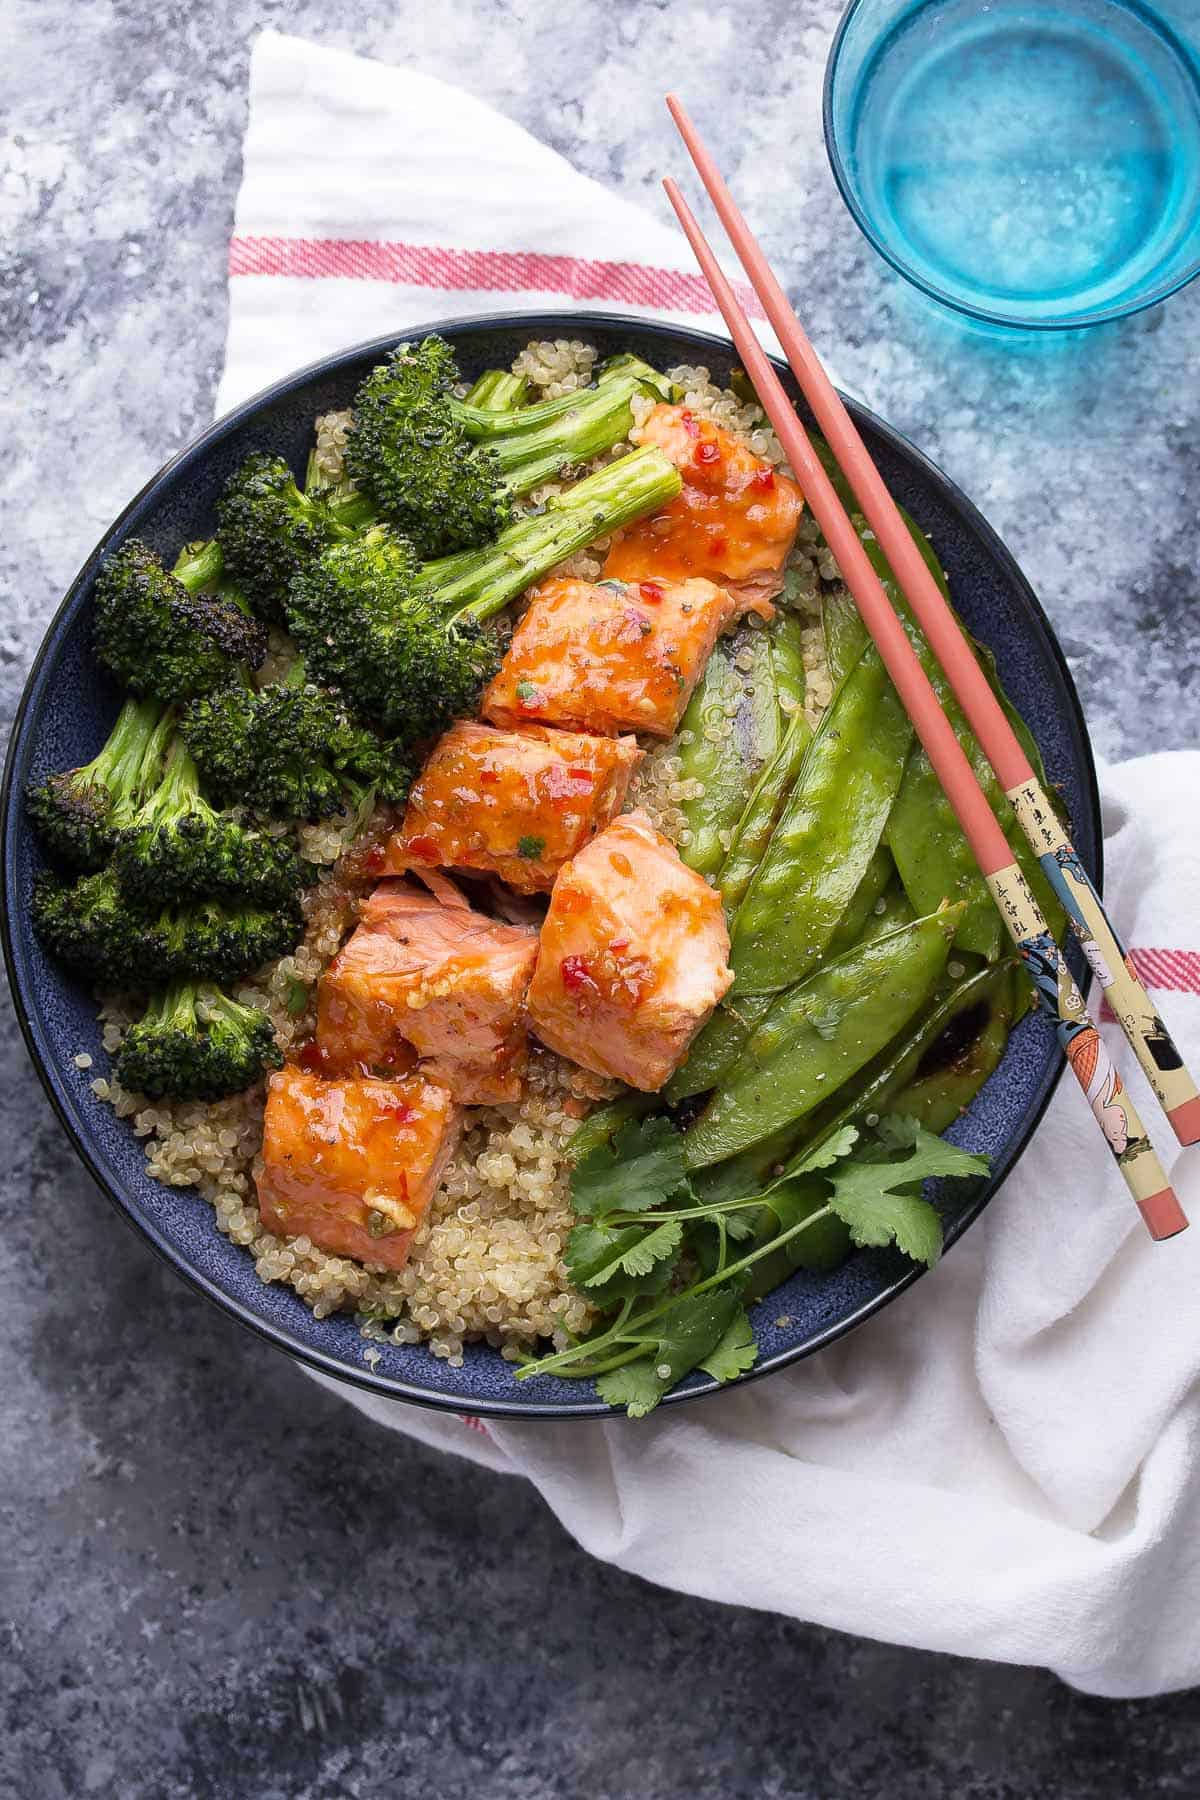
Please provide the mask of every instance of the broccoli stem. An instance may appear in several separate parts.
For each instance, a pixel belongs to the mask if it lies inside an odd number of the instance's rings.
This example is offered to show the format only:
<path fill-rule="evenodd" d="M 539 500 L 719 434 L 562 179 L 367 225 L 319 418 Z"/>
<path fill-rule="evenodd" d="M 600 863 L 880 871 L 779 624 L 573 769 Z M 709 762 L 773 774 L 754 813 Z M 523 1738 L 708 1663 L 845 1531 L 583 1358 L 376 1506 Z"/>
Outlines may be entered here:
<path fill-rule="evenodd" d="M 160 781 L 141 808 L 138 815 L 138 825 L 149 827 L 171 826 L 188 812 L 197 811 L 214 817 L 213 810 L 200 794 L 199 771 L 183 740 L 177 736 L 172 741 Z"/>
<path fill-rule="evenodd" d="M 669 503 L 682 490 L 680 472 L 655 448 L 647 447 L 613 462 L 547 502 L 544 512 L 512 524 L 489 547 L 425 563 L 421 572 L 421 589 L 455 616 L 465 615 L 484 621 L 501 610 L 509 601 L 560 562 L 623 525 Z"/>
<path fill-rule="evenodd" d="M 490 370 L 481 375 L 465 396 L 464 405 L 482 410 L 501 412 L 511 411 L 523 405 L 528 385 L 527 378 L 501 370 Z"/>
<path fill-rule="evenodd" d="M 116 807 L 136 798 L 157 776 L 165 740 L 171 728 L 169 712 L 157 700 L 128 698 L 124 704 L 106 744 L 92 761 L 76 772 L 76 779 L 98 781 L 108 790 Z"/>
<path fill-rule="evenodd" d="M 214 539 L 209 541 L 189 544 L 181 551 L 173 570 L 174 575 L 189 592 L 196 593 L 219 582 L 223 574 L 224 560 L 220 544 Z"/>

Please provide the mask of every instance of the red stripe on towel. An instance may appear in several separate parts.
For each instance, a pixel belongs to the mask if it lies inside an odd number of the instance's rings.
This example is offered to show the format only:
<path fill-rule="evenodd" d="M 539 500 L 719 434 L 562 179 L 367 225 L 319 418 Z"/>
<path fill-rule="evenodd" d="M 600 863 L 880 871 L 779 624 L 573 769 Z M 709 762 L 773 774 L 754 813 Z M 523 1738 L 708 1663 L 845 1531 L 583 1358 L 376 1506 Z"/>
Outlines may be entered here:
<path fill-rule="evenodd" d="M 702 275 L 630 262 L 617 262 L 531 252 L 469 250 L 386 241 L 296 238 L 280 236 L 235 236 L 230 242 L 229 275 L 238 277 L 283 276 L 305 279 L 348 278 L 451 291 L 545 292 L 583 301 L 612 301 L 651 308 L 701 314 L 715 311 L 712 296 Z M 752 317 L 765 317 L 752 291 L 739 283 L 739 298 Z"/>
<path fill-rule="evenodd" d="M 1135 948 L 1129 953 L 1137 974 L 1147 988 L 1184 993 L 1200 994 L 1200 951 L 1156 948 Z M 1115 1017 L 1105 999 L 1101 1007 L 1101 1017 L 1110 1022 Z"/>
<path fill-rule="evenodd" d="M 481 1419 L 472 1415 L 460 1415 L 460 1422 L 467 1428 L 490 1438 L 490 1434 Z"/>

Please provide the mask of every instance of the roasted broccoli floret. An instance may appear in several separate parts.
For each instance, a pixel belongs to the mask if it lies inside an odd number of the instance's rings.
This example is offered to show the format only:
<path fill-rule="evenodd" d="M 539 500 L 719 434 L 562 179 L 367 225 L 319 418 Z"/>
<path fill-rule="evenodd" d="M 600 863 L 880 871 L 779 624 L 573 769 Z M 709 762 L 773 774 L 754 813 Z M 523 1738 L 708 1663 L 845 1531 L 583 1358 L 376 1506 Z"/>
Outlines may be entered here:
<path fill-rule="evenodd" d="M 287 620 L 316 678 L 340 688 L 360 712 L 407 743 L 433 737 L 456 717 L 474 712 L 480 689 L 496 667 L 498 646 L 480 624 L 558 563 L 619 526 L 669 503 L 682 488 L 679 473 L 658 449 L 645 448 L 612 463 L 548 502 L 543 512 L 513 524 L 487 549 L 421 565 L 411 544 L 384 526 L 374 526 L 349 543 L 333 546 L 292 583 Z"/>
<path fill-rule="evenodd" d="M 36 934 L 44 949 L 75 972 L 103 988 L 121 988 L 133 985 L 139 980 L 137 934 L 130 929 L 129 907 L 110 869 L 71 882 L 49 874 L 40 877 L 34 888 L 31 915 Z"/>
<path fill-rule="evenodd" d="M 636 368 L 624 369 L 595 385 L 535 405 L 499 410 L 457 399 L 453 392 L 459 374 L 449 345 L 431 336 L 418 345 L 401 345 L 386 363 L 374 369 L 359 388 L 344 459 L 350 476 L 376 503 L 382 516 L 408 537 L 420 556 L 431 557 L 485 544 L 514 520 L 514 499 L 621 441 L 632 427 L 632 399 L 646 385 Z"/>
<path fill-rule="evenodd" d="M 210 790 L 226 804 L 243 803 L 259 813 L 285 818 L 320 819 L 358 806 L 368 788 L 382 801 L 402 802 L 416 768 L 409 749 L 356 720 L 340 696 L 310 680 L 302 658 L 296 661 L 283 680 L 255 692 L 243 683 L 197 699 L 185 710 L 180 728 Z"/>
<path fill-rule="evenodd" d="M 303 922 L 298 903 L 292 899 L 269 910 L 243 905 L 225 905 L 209 898 L 147 914 L 130 899 L 111 868 L 70 883 L 45 875 L 35 889 L 32 917 L 41 944 L 63 963 L 99 986 L 146 988 L 192 977 L 228 981 L 291 950 L 301 934 Z"/>
<path fill-rule="evenodd" d="M 303 869 L 289 839 L 266 835 L 217 810 L 200 794 L 198 769 L 183 740 L 177 737 L 170 747 L 161 780 L 118 836 L 113 862 L 122 887 L 141 907 L 168 904 L 187 896 L 232 896 L 265 905 L 292 900 L 303 884 Z"/>
<path fill-rule="evenodd" d="M 222 574 L 220 547 L 209 543 L 183 555 L 171 573 L 142 541 L 129 538 L 107 562 L 96 579 L 95 648 L 100 659 L 134 694 L 153 695 L 165 701 L 179 701 L 228 681 L 238 665 L 257 669 L 266 654 L 266 631 L 230 595 L 200 592 Z"/>
<path fill-rule="evenodd" d="M 115 1061 L 115 1074 L 123 1087 L 156 1098 L 167 1097 L 179 1100 L 210 1100 L 245 1091 L 268 1069 L 281 1067 L 282 1059 L 268 1015 L 260 1009 L 241 1004 L 214 988 L 183 982 L 152 997 L 142 1018 L 128 1028 Z"/>
<path fill-rule="evenodd" d="M 56 860 L 81 870 L 96 870 L 109 858 L 119 828 L 128 820 L 159 777 L 164 743 L 172 730 L 171 718 L 158 701 L 127 700 L 103 749 L 88 764 L 29 785 L 26 791 L 27 811 L 48 853 Z"/>
<path fill-rule="evenodd" d="M 230 478 L 217 505 L 218 534 L 227 573 L 261 617 L 279 621 L 290 579 L 330 544 L 348 538 L 372 516 L 374 509 L 365 495 L 337 496 L 329 490 L 301 491 L 287 462 L 281 457 L 260 453 L 251 456 Z"/>

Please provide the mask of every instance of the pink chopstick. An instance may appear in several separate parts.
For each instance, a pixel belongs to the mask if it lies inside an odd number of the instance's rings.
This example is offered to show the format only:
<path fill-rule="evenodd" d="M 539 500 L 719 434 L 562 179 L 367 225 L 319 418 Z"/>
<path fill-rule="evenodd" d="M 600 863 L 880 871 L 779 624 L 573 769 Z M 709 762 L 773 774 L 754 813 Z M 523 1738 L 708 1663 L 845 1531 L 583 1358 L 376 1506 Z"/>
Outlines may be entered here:
<path fill-rule="evenodd" d="M 846 476 L 923 631 L 1047 874 L 1075 923 L 1086 955 L 1181 1144 L 1200 1142 L 1200 1092 L 1136 972 L 1098 894 L 941 591 L 925 563 L 859 433 L 712 158 L 677 97 L 669 94 L 666 102 L 719 217 L 774 328 L 816 421 Z"/>
<path fill-rule="evenodd" d="M 1032 979 L 1039 1005 L 1052 1019 L 1067 1058 L 1152 1237 L 1162 1240 L 1186 1228 L 1188 1221 L 1022 873 L 898 617 L 780 381 L 676 183 L 669 177 L 663 185 L 692 247 L 750 379 L 785 452 L 963 830 L 1006 925 Z"/>

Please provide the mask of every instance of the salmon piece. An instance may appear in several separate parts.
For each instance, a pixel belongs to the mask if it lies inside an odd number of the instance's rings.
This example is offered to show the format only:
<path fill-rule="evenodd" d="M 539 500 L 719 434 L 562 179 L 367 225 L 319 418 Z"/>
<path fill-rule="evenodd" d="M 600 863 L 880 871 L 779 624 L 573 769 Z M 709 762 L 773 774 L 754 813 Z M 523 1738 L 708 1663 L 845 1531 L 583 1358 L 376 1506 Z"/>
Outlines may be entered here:
<path fill-rule="evenodd" d="M 531 725 L 516 733 L 474 723 L 458 723 L 439 740 L 410 793 L 402 828 L 386 845 L 382 873 L 397 874 L 430 865 L 494 873 L 511 886 L 525 893 L 550 890 L 560 867 L 618 813 L 641 754 L 633 738 L 586 736 Z"/>
<path fill-rule="evenodd" d="M 531 1028 L 546 1045 L 585 1068 L 651 1093 L 661 1088 L 682 1061 L 693 1039 L 733 980 L 728 964 L 730 942 L 719 895 L 699 876 L 685 866 L 669 841 L 656 832 L 645 813 L 636 811 L 615 821 L 563 868 L 553 890 L 527 1003 Z"/>
<path fill-rule="evenodd" d="M 498 673 L 484 695 L 483 715 L 501 727 L 534 721 L 594 733 L 640 732 L 667 739 L 675 731 L 720 631 L 739 609 L 724 589 L 703 578 L 594 583 L 555 577 L 535 589 Z"/>
<path fill-rule="evenodd" d="M 420 1075 L 447 1088 L 455 1100 L 465 1104 L 493 1104 L 521 1099 L 529 1053 L 522 1009 L 537 953 L 536 931 L 495 921 L 473 910 L 453 884 L 437 877 L 438 897 L 403 881 L 384 881 L 370 896 L 357 929 L 323 973 L 318 990 L 316 1037 L 328 1068 L 341 1071 L 391 1073 L 417 1058 Z"/>
<path fill-rule="evenodd" d="M 406 1263 L 414 1231 L 427 1209 L 461 1134 L 462 1114 L 447 1090 L 413 1074 L 395 1082 L 369 1078 L 328 1079 L 290 1065 L 269 1078 L 264 1121 L 263 1165 L 256 1178 L 261 1213 L 266 1229 L 284 1238 L 306 1237 L 326 1252 L 397 1270 Z"/>
<path fill-rule="evenodd" d="M 682 407 L 663 403 L 655 407 L 634 435 L 640 443 L 658 446 L 682 473 L 682 493 L 663 510 L 626 528 L 616 537 L 605 566 L 605 575 L 632 582 L 663 577 L 704 577 L 727 588 L 740 612 L 753 610 L 770 619 L 772 597 L 782 589 L 784 565 L 793 545 L 804 503 L 800 488 L 722 428 Z"/>

